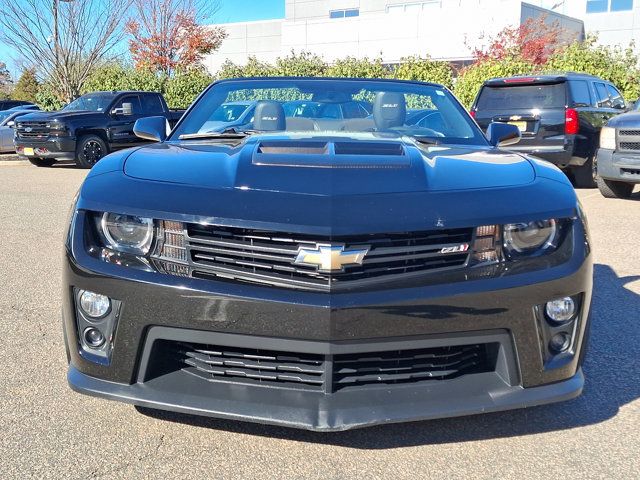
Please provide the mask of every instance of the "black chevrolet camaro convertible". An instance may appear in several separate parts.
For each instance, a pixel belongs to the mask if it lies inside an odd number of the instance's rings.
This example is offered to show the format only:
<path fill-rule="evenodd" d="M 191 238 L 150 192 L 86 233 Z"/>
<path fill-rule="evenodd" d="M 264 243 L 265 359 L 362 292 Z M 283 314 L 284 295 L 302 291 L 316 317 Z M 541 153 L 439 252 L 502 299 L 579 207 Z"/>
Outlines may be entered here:
<path fill-rule="evenodd" d="M 68 380 L 73 390 L 146 407 L 317 430 L 340 430 L 369 425 L 463 415 L 538 405 L 576 397 L 583 388 L 582 366 L 588 334 L 592 284 L 592 261 L 586 219 L 568 179 L 555 166 L 499 148 L 519 140 L 518 127 L 494 122 L 485 135 L 446 88 L 435 84 L 385 80 L 273 78 L 231 80 L 214 83 L 199 97 L 170 134 L 162 116 L 137 120 L 135 134 L 159 143 L 109 154 L 90 171 L 72 207 L 64 259 L 64 331 L 69 362 Z M 371 104 L 372 114 L 341 117 L 287 116 L 283 104 L 304 101 L 320 105 Z M 255 115 L 247 127 L 212 128 L 212 114 L 224 103 L 255 102 Z M 408 113 L 420 112 L 421 122 L 408 122 Z"/>

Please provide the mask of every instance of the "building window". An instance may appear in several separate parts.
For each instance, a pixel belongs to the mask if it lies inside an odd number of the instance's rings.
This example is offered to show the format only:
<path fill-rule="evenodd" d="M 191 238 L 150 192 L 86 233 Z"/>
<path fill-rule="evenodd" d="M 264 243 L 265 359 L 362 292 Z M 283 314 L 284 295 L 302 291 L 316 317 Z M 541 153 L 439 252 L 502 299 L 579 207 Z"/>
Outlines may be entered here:
<path fill-rule="evenodd" d="M 358 7 L 353 9 L 349 9 L 331 10 L 329 13 L 330 18 L 334 19 L 335 18 L 344 18 L 355 17 L 359 16 L 359 11 Z"/>
<path fill-rule="evenodd" d="M 633 9 L 633 0 L 611 0 L 610 10 L 613 11 L 629 11 Z"/>
<path fill-rule="evenodd" d="M 441 0 L 424 0 L 424 1 L 415 2 L 417 1 L 400 3 L 388 4 L 386 7 L 386 13 L 418 13 L 434 7 L 442 7 Z"/>
<path fill-rule="evenodd" d="M 586 9 L 587 13 L 603 13 L 608 12 L 629 11 L 633 9 L 633 0 L 587 0 L 587 5 Z"/>

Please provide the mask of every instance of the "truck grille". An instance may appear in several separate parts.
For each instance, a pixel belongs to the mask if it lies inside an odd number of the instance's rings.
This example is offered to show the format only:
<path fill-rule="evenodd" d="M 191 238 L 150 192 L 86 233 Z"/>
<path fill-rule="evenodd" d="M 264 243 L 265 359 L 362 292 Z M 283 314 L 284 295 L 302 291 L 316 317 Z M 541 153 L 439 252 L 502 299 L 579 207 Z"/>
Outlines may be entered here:
<path fill-rule="evenodd" d="M 640 130 L 620 129 L 618 132 L 618 151 L 624 151 L 635 152 L 640 151 Z"/>
<path fill-rule="evenodd" d="M 24 139 L 44 139 L 48 137 L 50 130 L 49 122 L 27 121 L 23 122 L 17 122 L 16 129 L 17 137 Z"/>
<path fill-rule="evenodd" d="M 271 285 L 280 287 L 316 290 L 325 290 L 362 284 L 388 278 L 399 278 L 412 274 L 458 268 L 466 265 L 469 254 L 468 250 L 473 236 L 473 228 L 468 228 L 434 231 L 333 237 L 321 237 L 251 229 L 190 224 L 185 227 L 184 243 L 175 250 L 175 237 L 158 252 L 156 258 L 161 271 L 204 279 L 224 279 Z M 301 248 L 312 250 L 317 249 L 319 245 L 344 247 L 345 251 L 367 251 L 361 265 L 344 266 L 343 271 L 325 272 L 313 265 L 302 265 L 294 263 Z M 182 264 L 178 274 L 166 259 L 177 258 Z"/>
<path fill-rule="evenodd" d="M 217 346 L 179 342 L 163 341 L 166 346 L 157 350 L 158 354 L 172 358 L 175 363 L 174 369 L 180 369 L 209 381 L 218 381 L 322 391 L 328 393 L 351 387 L 414 383 L 453 379 L 464 375 L 491 371 L 495 370 L 498 343 L 476 344 L 416 349 L 328 355 Z"/>

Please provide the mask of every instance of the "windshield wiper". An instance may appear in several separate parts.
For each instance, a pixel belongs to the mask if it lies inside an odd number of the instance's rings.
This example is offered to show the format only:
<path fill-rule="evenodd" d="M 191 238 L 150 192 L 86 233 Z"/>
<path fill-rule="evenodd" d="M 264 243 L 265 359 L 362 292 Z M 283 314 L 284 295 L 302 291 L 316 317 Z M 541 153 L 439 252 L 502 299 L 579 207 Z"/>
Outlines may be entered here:
<path fill-rule="evenodd" d="M 178 136 L 179 140 L 200 139 L 215 139 L 219 138 L 224 139 L 242 139 L 248 136 L 256 133 L 260 133 L 260 131 L 254 130 L 239 130 L 234 127 L 231 127 L 226 129 L 221 132 L 217 132 L 213 131 L 189 134 L 185 134 Z"/>

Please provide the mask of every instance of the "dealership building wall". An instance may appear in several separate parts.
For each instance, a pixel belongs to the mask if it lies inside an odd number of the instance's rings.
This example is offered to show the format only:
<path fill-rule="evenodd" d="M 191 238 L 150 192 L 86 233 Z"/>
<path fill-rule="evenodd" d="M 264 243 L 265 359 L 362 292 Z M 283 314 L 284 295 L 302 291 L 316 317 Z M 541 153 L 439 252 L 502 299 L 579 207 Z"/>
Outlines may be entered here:
<path fill-rule="evenodd" d="M 385 63 L 396 63 L 403 57 L 411 55 L 428 55 L 434 59 L 453 61 L 471 61 L 472 47 L 482 43 L 482 37 L 494 35 L 505 27 L 520 25 L 528 19 L 545 15 L 548 22 L 557 21 L 570 33 L 572 38 L 583 38 L 584 26 L 581 20 L 528 3 L 511 0 L 426 0 L 422 1 L 374 0 L 285 0 L 285 19 L 222 24 L 228 34 L 220 49 L 205 58 L 205 65 L 214 73 L 226 59 L 242 65 L 252 55 L 263 61 L 272 61 L 293 51 L 309 51 L 320 55 L 329 62 L 346 56 L 365 57 L 381 57 Z"/>

